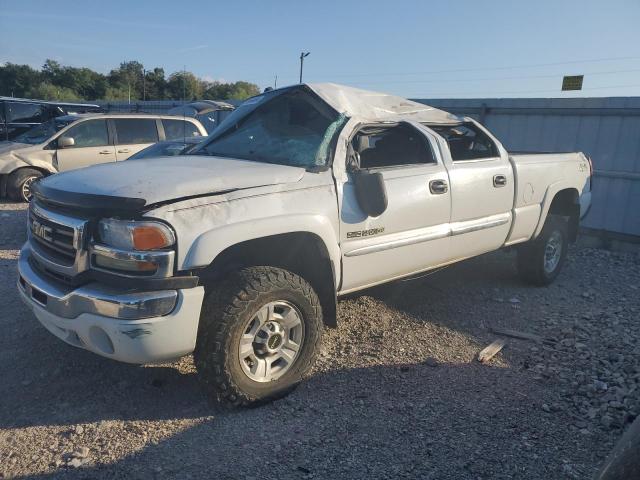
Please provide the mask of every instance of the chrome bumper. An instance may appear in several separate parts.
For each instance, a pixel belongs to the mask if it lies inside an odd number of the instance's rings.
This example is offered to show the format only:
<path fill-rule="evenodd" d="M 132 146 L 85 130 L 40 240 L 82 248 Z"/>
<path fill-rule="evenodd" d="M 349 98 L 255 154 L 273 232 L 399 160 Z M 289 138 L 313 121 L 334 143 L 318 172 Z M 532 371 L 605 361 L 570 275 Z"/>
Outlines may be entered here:
<path fill-rule="evenodd" d="M 19 271 L 18 287 L 25 297 L 31 300 L 56 316 L 69 319 L 76 318 L 83 313 L 87 313 L 124 320 L 131 320 L 162 316 L 171 313 L 177 302 L 178 294 L 176 290 L 170 290 L 133 293 L 112 288 L 95 283 L 77 288 L 71 287 L 44 277 L 32 267 L 29 261 L 31 254 L 30 245 L 26 244 L 22 249 L 18 265 Z"/>

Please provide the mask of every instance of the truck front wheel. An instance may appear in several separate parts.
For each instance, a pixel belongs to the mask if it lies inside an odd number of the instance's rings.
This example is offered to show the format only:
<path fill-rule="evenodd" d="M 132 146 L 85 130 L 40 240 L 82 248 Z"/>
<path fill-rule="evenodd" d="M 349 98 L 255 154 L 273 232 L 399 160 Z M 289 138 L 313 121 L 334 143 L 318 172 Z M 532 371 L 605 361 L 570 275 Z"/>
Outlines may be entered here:
<path fill-rule="evenodd" d="M 538 238 L 519 247 L 518 252 L 518 270 L 521 277 L 527 282 L 535 285 L 544 286 L 552 283 L 559 273 L 564 263 L 568 248 L 568 229 L 567 222 L 564 217 L 556 215 L 549 215 Z"/>
<path fill-rule="evenodd" d="M 311 367 L 320 344 L 323 323 L 319 299 L 309 284 L 301 277 L 283 269 L 268 267 L 250 267 L 231 274 L 224 281 L 211 286 L 205 298 L 201 315 L 199 331 L 194 360 L 198 373 L 210 395 L 222 403 L 234 407 L 257 405 L 284 396 L 294 388 Z"/>

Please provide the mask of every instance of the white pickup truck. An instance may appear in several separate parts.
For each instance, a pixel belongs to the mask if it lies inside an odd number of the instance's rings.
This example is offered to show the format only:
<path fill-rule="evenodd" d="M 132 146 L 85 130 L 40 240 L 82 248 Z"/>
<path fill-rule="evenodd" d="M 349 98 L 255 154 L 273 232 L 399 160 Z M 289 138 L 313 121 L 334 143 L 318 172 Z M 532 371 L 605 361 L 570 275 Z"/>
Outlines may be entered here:
<path fill-rule="evenodd" d="M 212 396 L 226 404 L 241 406 L 263 402 L 288 393 L 310 368 L 319 345 L 323 326 L 336 326 L 336 298 L 348 293 L 410 276 L 508 246 L 518 245 L 518 267 L 525 280 L 543 286 L 558 276 L 570 242 L 576 239 L 579 221 L 590 206 L 591 164 L 582 153 L 510 155 L 493 135 L 474 120 L 453 115 L 406 99 L 332 84 L 284 87 L 249 99 L 230 115 L 204 144 L 189 155 L 101 165 L 52 176 L 33 184 L 35 199 L 30 203 L 28 240 L 20 255 L 18 288 L 27 305 L 50 332 L 70 344 L 116 360 L 134 363 L 166 361 L 193 352 L 197 370 Z"/>

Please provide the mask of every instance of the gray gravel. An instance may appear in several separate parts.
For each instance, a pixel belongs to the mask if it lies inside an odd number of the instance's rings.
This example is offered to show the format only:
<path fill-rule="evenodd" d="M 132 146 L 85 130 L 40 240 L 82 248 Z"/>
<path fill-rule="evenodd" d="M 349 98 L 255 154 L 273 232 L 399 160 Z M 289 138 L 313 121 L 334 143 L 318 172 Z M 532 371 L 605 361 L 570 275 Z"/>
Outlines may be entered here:
<path fill-rule="evenodd" d="M 512 254 L 496 253 L 456 265 L 438 273 L 342 300 L 339 307 L 339 329 L 327 331 L 320 359 L 310 378 L 287 398 L 258 409 L 230 412 L 207 403 L 197 381 L 191 357 L 169 364 L 140 367 L 116 363 L 65 345 L 45 331 L 21 303 L 14 287 L 17 252 L 24 239 L 24 206 L 0 203 L 0 449 L 0 478 L 174 478 L 267 479 L 334 478 L 533 479 L 590 478 L 623 430 L 640 410 L 640 323 L 640 257 L 633 255 L 576 247 L 571 250 L 566 269 L 551 288 L 529 288 L 516 278 Z M 505 328 L 538 334 L 546 340 L 542 343 L 507 338 L 507 346 L 486 365 L 473 360 L 479 351 L 498 337 L 489 328 Z"/>

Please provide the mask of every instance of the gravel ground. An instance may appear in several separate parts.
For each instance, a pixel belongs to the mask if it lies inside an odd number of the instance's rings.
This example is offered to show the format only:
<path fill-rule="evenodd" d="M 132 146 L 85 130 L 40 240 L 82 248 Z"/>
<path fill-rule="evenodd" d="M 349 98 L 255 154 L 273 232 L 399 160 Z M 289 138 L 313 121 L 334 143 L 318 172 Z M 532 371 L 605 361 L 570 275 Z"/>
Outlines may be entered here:
<path fill-rule="evenodd" d="M 339 329 L 327 331 L 321 356 L 310 378 L 288 397 L 262 408 L 231 412 L 207 403 L 197 381 L 191 357 L 169 364 L 141 367 L 120 364 L 65 345 L 43 329 L 20 301 L 14 285 L 17 252 L 24 239 L 25 214 L 23 205 L 0 204 L 0 412 L 0 478 L 176 478 L 265 479 L 344 478 L 523 479 L 590 478 L 627 424 L 640 412 L 640 323 L 640 256 L 573 247 L 565 269 L 551 288 L 531 288 L 516 278 L 513 254 L 497 253 L 474 259 L 429 276 L 344 299 L 339 304 Z M 489 331 L 493 327 L 534 333 L 544 338 L 543 343 L 507 338 L 507 347 L 486 365 L 474 361 L 478 351 L 499 337 Z"/>

